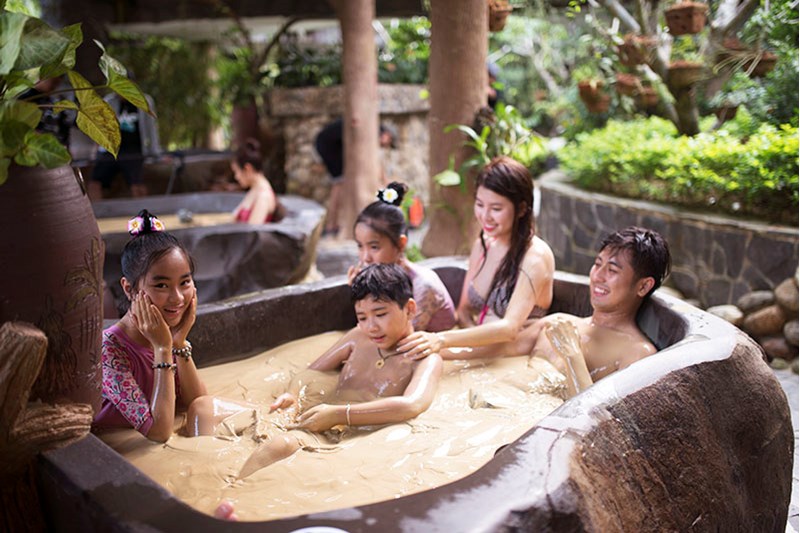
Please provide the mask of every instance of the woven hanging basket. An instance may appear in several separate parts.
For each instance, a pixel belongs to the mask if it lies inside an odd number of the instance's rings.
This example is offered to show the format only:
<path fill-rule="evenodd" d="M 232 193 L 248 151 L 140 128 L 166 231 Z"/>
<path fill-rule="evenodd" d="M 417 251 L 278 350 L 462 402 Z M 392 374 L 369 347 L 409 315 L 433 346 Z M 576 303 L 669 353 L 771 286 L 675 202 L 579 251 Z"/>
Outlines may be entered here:
<path fill-rule="evenodd" d="M 497 32 L 502 30 L 505 26 L 508 17 L 513 10 L 513 7 L 505 0 L 487 0 L 489 9 L 489 30 L 492 32 Z"/>
<path fill-rule="evenodd" d="M 682 2 L 672 6 L 664 11 L 664 15 L 671 34 L 677 36 L 677 35 L 694 34 L 699 33 L 704 27 L 706 22 L 708 7 L 706 4 L 697 2 Z"/>
<path fill-rule="evenodd" d="M 704 78 L 705 74 L 704 64 L 685 61 L 676 61 L 671 63 L 668 68 L 668 83 L 670 87 L 680 89 L 688 87 L 698 82 Z"/>

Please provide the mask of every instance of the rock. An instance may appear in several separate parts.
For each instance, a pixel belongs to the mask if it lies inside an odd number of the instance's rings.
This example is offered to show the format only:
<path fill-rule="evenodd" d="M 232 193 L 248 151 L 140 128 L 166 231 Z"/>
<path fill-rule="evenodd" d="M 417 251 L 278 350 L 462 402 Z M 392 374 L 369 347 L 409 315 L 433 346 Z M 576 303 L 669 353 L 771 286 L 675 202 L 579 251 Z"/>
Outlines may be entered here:
<path fill-rule="evenodd" d="M 745 314 L 748 314 L 759 310 L 773 304 L 775 300 L 775 297 L 772 291 L 765 290 L 761 291 L 754 291 L 746 294 L 739 298 L 735 305 Z"/>
<path fill-rule="evenodd" d="M 790 314 L 796 314 L 799 308 L 798 303 L 799 298 L 797 285 L 794 282 L 793 278 L 788 278 L 779 284 L 774 291 L 775 298 L 778 304 L 782 307 Z"/>
<path fill-rule="evenodd" d="M 733 305 L 719 305 L 711 307 L 706 310 L 709 313 L 719 317 L 738 327 L 742 325 L 744 315 L 740 309 Z"/>
<path fill-rule="evenodd" d="M 777 305 L 772 305 L 746 315 L 743 321 L 742 329 L 751 335 L 758 338 L 777 334 L 781 332 L 786 320 L 785 314 L 781 307 Z"/>
<path fill-rule="evenodd" d="M 662 286 L 658 289 L 663 293 L 665 293 L 671 296 L 682 300 L 686 299 L 684 294 L 679 290 L 673 287 Z"/>
<path fill-rule="evenodd" d="M 800 365 L 800 359 L 795 359 L 791 364 L 791 368 L 794 373 L 797 374 L 799 373 Z"/>
<path fill-rule="evenodd" d="M 697 309 L 702 309 L 702 306 L 698 299 L 686 299 L 685 302 L 686 303 L 693 306 L 699 308 Z"/>
<path fill-rule="evenodd" d="M 790 361 L 797 356 L 797 348 L 790 346 L 783 336 L 772 336 L 760 339 L 760 343 L 766 354 L 772 359 L 782 359 L 788 361 Z"/>
<path fill-rule="evenodd" d="M 789 344 L 797 348 L 800 335 L 798 320 L 793 320 L 788 322 L 784 325 L 783 332 L 784 336 Z"/>
<path fill-rule="evenodd" d="M 788 368 L 790 366 L 789 362 L 783 359 L 781 359 L 775 358 L 777 359 L 773 359 L 770 363 L 770 367 L 776 370 L 782 370 Z"/>

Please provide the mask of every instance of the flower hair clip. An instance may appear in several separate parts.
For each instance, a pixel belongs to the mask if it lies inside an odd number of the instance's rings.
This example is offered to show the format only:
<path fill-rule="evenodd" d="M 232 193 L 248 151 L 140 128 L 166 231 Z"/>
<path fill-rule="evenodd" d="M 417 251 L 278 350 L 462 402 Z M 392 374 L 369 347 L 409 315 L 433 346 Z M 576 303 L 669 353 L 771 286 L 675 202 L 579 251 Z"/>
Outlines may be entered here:
<path fill-rule="evenodd" d="M 145 230 L 145 217 L 139 216 L 134 217 L 128 221 L 127 228 L 130 235 L 135 236 L 148 232 L 161 232 L 165 231 L 165 227 L 162 221 L 160 221 L 157 217 L 150 215 L 145 216 L 149 220 L 148 228 Z"/>
<path fill-rule="evenodd" d="M 393 205 L 397 205 L 397 201 L 399 197 L 398 192 L 393 188 L 387 188 L 378 190 L 377 197 L 380 201 Z"/>

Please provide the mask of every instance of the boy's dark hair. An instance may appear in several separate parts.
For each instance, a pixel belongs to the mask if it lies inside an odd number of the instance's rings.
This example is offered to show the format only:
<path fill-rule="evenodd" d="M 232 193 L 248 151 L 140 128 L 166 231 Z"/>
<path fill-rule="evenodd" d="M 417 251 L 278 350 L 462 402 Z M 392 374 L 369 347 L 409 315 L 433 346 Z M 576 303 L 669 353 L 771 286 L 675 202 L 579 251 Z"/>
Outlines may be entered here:
<path fill-rule="evenodd" d="M 189 263 L 191 274 L 194 275 L 195 267 L 192 257 L 183 245 L 172 234 L 154 229 L 152 225 L 153 216 L 146 210 L 141 210 L 138 215 L 142 220 L 142 230 L 128 242 L 123 249 L 121 259 L 122 274 L 130 284 L 132 288 L 136 289 L 141 278 L 146 275 L 153 263 L 173 249 L 177 249 L 181 251 Z M 130 307 L 130 302 L 124 297 L 118 304 L 119 315 L 124 315 Z"/>
<path fill-rule="evenodd" d="M 655 290 L 659 288 L 668 275 L 671 269 L 671 258 L 668 245 L 664 238 L 656 231 L 635 226 L 631 226 L 620 231 L 610 234 L 601 242 L 600 251 L 607 248 L 611 251 L 627 251 L 631 264 L 638 279 L 652 277 L 656 282 L 645 298 L 649 297 Z"/>
<path fill-rule="evenodd" d="M 351 286 L 351 302 L 354 303 L 370 296 L 377 300 L 397 303 L 400 307 L 404 307 L 413 294 L 411 280 L 403 269 L 395 264 L 373 264 L 363 269 L 355 278 Z"/>

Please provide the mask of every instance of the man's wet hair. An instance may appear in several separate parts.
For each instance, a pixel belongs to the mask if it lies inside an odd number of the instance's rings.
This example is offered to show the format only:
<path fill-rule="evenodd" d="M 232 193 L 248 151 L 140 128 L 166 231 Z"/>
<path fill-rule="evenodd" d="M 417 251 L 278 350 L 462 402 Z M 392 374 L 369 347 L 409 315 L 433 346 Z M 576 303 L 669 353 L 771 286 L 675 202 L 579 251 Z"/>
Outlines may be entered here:
<path fill-rule="evenodd" d="M 659 287 L 669 274 L 671 269 L 671 258 L 667 242 L 658 232 L 649 229 L 633 226 L 610 234 L 601 242 L 600 251 L 608 248 L 611 252 L 627 251 L 630 262 L 638 279 L 652 277 L 655 281 L 653 288 L 645 297 L 649 297 Z"/>
<path fill-rule="evenodd" d="M 355 277 L 351 286 L 351 302 L 355 303 L 370 296 L 377 300 L 397 303 L 402 309 L 413 295 L 411 280 L 404 270 L 396 264 L 374 264 L 366 267 Z"/>

